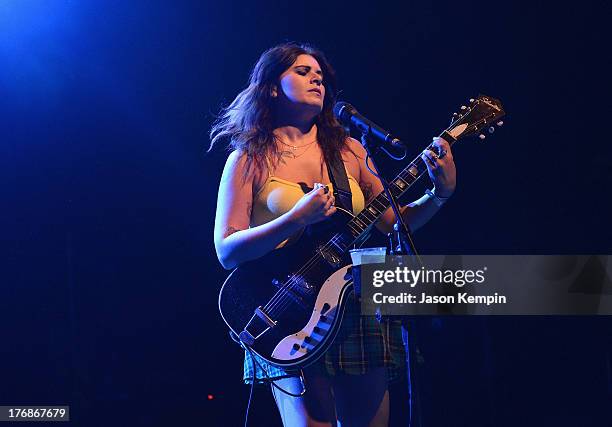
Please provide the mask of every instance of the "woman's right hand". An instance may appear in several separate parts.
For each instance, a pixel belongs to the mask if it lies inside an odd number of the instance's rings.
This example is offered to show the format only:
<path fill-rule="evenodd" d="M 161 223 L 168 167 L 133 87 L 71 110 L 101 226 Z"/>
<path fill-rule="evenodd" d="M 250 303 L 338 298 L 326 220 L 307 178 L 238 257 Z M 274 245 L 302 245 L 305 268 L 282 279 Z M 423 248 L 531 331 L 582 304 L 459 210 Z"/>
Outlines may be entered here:
<path fill-rule="evenodd" d="M 291 217 L 301 226 L 305 226 L 319 222 L 326 219 L 331 216 L 336 212 L 335 199 L 327 187 L 320 183 L 315 183 L 313 190 L 305 194 L 294 206 L 290 212 Z"/>

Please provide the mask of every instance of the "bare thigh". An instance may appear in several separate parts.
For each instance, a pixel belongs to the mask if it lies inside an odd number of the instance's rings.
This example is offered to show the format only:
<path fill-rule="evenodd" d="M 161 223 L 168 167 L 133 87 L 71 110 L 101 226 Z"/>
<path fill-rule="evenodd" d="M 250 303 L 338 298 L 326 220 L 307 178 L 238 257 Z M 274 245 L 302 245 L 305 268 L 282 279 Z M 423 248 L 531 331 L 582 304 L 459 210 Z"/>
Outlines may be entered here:
<path fill-rule="evenodd" d="M 333 390 L 339 427 L 387 427 L 389 420 L 389 399 L 387 373 L 386 367 L 372 369 L 364 375 L 340 375 L 333 378 Z"/>
<path fill-rule="evenodd" d="M 272 387 L 272 391 L 284 425 L 286 427 L 388 427 L 389 415 L 389 397 L 387 383 L 387 373 L 385 368 L 376 368 L 364 375 L 342 375 L 330 378 L 316 369 L 307 369 L 304 373 L 306 387 L 307 391 L 303 397 L 292 397 Z M 274 383 L 293 394 L 298 394 L 301 390 L 301 383 L 299 378 L 285 378 Z"/>
<path fill-rule="evenodd" d="M 303 397 L 292 397 L 273 387 L 272 390 L 275 401 L 281 416 L 284 427 L 336 427 L 336 419 L 334 401 L 331 385 L 329 378 L 315 370 L 309 370 L 307 367 L 304 372 L 305 384 L 307 390 Z M 274 382 L 280 387 L 294 394 L 300 393 L 302 389 L 299 378 L 285 378 Z"/>

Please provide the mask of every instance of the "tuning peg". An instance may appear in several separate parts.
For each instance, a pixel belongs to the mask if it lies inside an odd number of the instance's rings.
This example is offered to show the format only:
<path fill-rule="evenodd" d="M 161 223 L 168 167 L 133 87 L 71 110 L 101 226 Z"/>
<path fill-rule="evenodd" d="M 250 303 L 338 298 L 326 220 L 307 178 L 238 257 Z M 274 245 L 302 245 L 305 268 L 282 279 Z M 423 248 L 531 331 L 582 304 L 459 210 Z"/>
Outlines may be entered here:
<path fill-rule="evenodd" d="M 498 127 L 499 125 L 499 127 L 503 126 L 504 122 L 500 120 L 501 121 L 499 121 L 496 123 Z"/>
<path fill-rule="evenodd" d="M 467 108 L 467 107 L 463 105 L 459 108 L 462 110 L 466 110 Z"/>
<path fill-rule="evenodd" d="M 495 132 L 495 128 L 496 127 L 492 126 L 488 128 L 489 133 L 492 134 Z"/>
<path fill-rule="evenodd" d="M 474 103 L 475 99 L 474 98 L 470 98 L 469 102 L 472 103 Z"/>
<path fill-rule="evenodd" d="M 480 134 L 479 137 L 480 140 L 482 140 L 486 139 L 486 136 L 484 134 Z"/>

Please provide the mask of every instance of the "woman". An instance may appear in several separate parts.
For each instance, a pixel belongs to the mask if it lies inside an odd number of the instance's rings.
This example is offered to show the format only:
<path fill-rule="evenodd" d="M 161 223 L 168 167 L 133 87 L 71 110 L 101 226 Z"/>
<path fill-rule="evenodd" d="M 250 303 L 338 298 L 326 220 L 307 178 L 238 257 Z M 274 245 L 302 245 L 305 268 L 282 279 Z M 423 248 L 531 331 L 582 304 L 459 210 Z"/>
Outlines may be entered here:
<path fill-rule="evenodd" d="M 340 157 L 345 166 L 352 194 L 353 208 L 355 215 L 374 197 L 382 191 L 382 187 L 365 165 L 365 151 L 359 142 L 349 137 L 334 117 L 332 109 L 337 95 L 334 72 L 322 53 L 308 45 L 285 43 L 263 53 L 254 68 L 248 85 L 224 111 L 211 130 L 211 146 L 223 139 L 229 140 L 232 150 L 224 169 L 219 188 L 214 237 L 218 258 L 225 269 L 232 269 L 244 262 L 258 258 L 285 244 L 305 226 L 326 220 L 336 212 L 335 201 L 330 189 L 326 165 Z M 343 426 L 387 426 L 389 415 L 388 381 L 401 377 L 405 365 L 399 322 L 359 316 L 358 306 L 352 299 L 334 344 L 318 362 L 303 371 L 307 393 L 300 398 L 272 389 L 284 426 L 335 426 L 338 420 Z M 434 142 L 445 155 L 440 158 L 432 150 L 422 153 L 435 189 L 413 203 L 402 208 L 404 218 L 414 231 L 431 218 L 455 189 L 455 168 L 450 147 L 446 141 L 438 139 Z M 273 367 L 246 354 L 245 381 L 270 381 L 293 394 L 300 394 L 301 384 L 297 373 Z M 389 209 L 376 225 L 384 234 L 390 231 L 394 222 L 393 213 Z"/>

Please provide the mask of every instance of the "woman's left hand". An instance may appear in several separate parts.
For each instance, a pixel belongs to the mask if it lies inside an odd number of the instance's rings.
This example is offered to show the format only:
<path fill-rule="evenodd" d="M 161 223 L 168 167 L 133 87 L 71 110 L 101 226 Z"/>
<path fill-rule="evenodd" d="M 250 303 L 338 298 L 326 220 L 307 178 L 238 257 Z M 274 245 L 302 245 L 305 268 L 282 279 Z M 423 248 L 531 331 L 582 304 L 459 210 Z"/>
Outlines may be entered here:
<path fill-rule="evenodd" d="M 427 167 L 429 175 L 435 187 L 435 192 L 438 197 L 450 197 L 454 191 L 456 186 L 456 170 L 450 146 L 443 138 L 435 137 L 433 144 L 438 148 L 439 156 L 431 150 L 424 150 L 421 156 Z"/>

